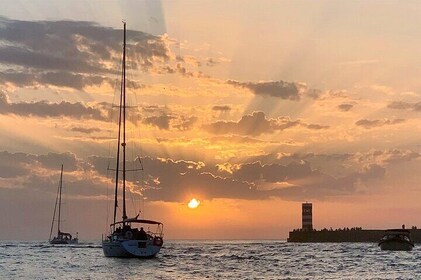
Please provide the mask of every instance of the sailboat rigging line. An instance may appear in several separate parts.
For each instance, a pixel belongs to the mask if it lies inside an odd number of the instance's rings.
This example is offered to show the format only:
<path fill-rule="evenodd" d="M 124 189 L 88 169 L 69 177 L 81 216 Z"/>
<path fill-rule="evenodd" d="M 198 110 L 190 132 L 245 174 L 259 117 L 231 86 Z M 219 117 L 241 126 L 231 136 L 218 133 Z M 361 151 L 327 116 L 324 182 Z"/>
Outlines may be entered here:
<path fill-rule="evenodd" d="M 120 107 L 112 105 L 116 103 L 116 95 L 118 82 L 116 79 L 114 86 L 113 85 L 114 90 L 113 99 L 111 104 L 112 104 L 110 112 L 110 120 L 113 121 L 114 119 L 114 110 L 111 109 L 115 107 Z M 107 182 L 107 203 L 106 205 L 107 209 L 106 224 L 108 228 L 109 223 L 110 205 L 108 189 L 110 185 L 110 182 Z M 108 142 L 108 168 L 109 168 L 111 160 L 113 159 L 111 155 L 115 152 L 114 151 L 111 147 L 111 142 Z M 109 178 L 109 174 L 107 169 L 107 178 Z M 121 65 L 122 63 L 122 58 L 121 56 L 120 63 Z M 120 81 L 120 89 L 121 87 L 121 79 Z M 114 221 L 116 216 L 114 213 Z M 113 131 L 110 131 L 110 136 L 112 132 Z M 121 94 L 117 95 L 121 97 Z"/>
<path fill-rule="evenodd" d="M 120 100 L 118 124 L 118 139 L 117 150 L 115 174 L 115 192 L 114 199 L 115 197 L 114 204 L 114 212 L 113 223 L 117 222 L 116 221 L 116 217 L 118 205 L 118 193 L 119 173 L 120 149 L 121 141 L 121 128 L 122 110 L 123 94 L 124 82 L 123 84 L 124 78 L 124 61 L 123 63 L 122 76 L 122 80 L 120 86 Z M 124 60 L 124 54 L 123 56 L 123 62 Z M 125 29 L 125 24 L 124 26 L 124 31 Z M 122 47 L 125 48 L 125 45 Z"/>
<path fill-rule="evenodd" d="M 106 221 L 108 224 L 109 214 L 109 187 L 110 183 L 109 185 L 109 180 L 107 180 L 106 190 L 106 195 L 107 201 L 106 199 L 107 204 L 106 211 Z M 108 179 L 109 172 L 107 167 L 107 169 L 107 179 Z M 109 163 L 108 161 L 108 165 L 109 167 Z"/>
<path fill-rule="evenodd" d="M 59 200 L 58 217 L 58 233 L 60 233 L 61 210 L 62 187 L 63 168 L 63 164 L 62 163 L 61 168 L 60 182 L 59 189 Z"/>

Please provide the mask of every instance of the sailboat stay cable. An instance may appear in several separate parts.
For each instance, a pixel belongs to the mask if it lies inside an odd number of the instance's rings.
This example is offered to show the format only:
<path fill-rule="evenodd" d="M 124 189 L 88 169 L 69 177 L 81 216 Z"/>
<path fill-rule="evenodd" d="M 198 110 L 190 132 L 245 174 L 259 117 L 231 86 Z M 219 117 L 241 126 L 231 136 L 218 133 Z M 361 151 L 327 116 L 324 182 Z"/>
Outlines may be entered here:
<path fill-rule="evenodd" d="M 114 209 L 113 224 L 117 223 L 116 222 L 116 218 L 118 203 L 118 193 L 119 173 L 120 149 L 121 141 L 121 128 L 122 110 L 123 94 L 123 90 L 124 84 L 123 86 L 124 74 L 124 70 L 122 69 L 122 77 L 120 87 L 120 101 L 119 108 L 118 129 L 118 141 L 117 148 L 116 165 L 115 172 L 116 170 L 115 181 L 115 186 L 114 205 Z M 124 68 L 124 64 L 123 66 L 122 68 Z"/>

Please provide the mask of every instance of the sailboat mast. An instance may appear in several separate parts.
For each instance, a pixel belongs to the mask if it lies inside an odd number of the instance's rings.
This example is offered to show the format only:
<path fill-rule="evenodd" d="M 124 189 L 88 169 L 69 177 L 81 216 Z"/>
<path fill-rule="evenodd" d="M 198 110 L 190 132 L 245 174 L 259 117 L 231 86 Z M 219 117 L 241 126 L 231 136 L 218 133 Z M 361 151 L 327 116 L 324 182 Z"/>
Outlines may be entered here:
<path fill-rule="evenodd" d="M 53 230 L 54 224 L 56 213 L 59 196 L 60 190 L 60 185 L 59 183 L 59 187 L 58 187 L 56 196 L 55 205 L 53 213 L 53 216 L 51 226 L 49 238 L 49 240 L 50 242 L 51 238 Z"/>
<path fill-rule="evenodd" d="M 58 234 L 60 233 L 60 229 L 61 213 L 61 204 L 62 190 L 62 186 L 63 170 L 63 165 L 62 163 L 61 168 L 60 180 L 59 187 L 59 196 L 58 219 Z"/>
<path fill-rule="evenodd" d="M 123 181 L 123 222 L 126 218 L 127 220 L 126 207 L 126 193 L 125 195 L 126 189 L 126 22 L 124 22 L 124 33 L 123 54 L 123 92 L 122 90 L 123 98 L 123 143 L 121 144 L 123 148 L 123 171 L 122 169 Z"/>

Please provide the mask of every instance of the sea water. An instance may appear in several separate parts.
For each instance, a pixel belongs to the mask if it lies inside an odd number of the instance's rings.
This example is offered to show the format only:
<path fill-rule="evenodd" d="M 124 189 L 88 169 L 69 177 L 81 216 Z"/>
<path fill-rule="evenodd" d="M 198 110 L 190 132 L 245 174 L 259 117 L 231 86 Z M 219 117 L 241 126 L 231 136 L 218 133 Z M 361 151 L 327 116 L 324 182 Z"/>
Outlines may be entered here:
<path fill-rule="evenodd" d="M 0 279 L 167 279 L 421 279 L 421 246 L 416 246 L 412 252 L 395 252 L 381 251 L 375 243 L 318 243 L 300 244 L 281 241 L 166 241 L 158 256 L 152 259 L 129 259 L 107 258 L 103 256 L 101 245 L 97 242 L 66 246 L 60 245 L 51 245 L 46 242 L 34 242 L 0 241 Z"/>

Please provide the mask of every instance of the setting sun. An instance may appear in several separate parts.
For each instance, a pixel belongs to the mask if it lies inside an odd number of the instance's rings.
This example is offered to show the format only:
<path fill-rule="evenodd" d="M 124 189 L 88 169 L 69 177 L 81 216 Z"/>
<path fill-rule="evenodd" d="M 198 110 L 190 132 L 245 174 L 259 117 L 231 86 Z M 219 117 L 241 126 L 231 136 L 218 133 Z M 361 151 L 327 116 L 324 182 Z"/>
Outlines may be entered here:
<path fill-rule="evenodd" d="M 188 204 L 188 207 L 194 209 L 192 208 L 196 208 L 200 205 L 200 201 L 195 199 L 194 197 L 193 200 L 192 198 Z"/>

